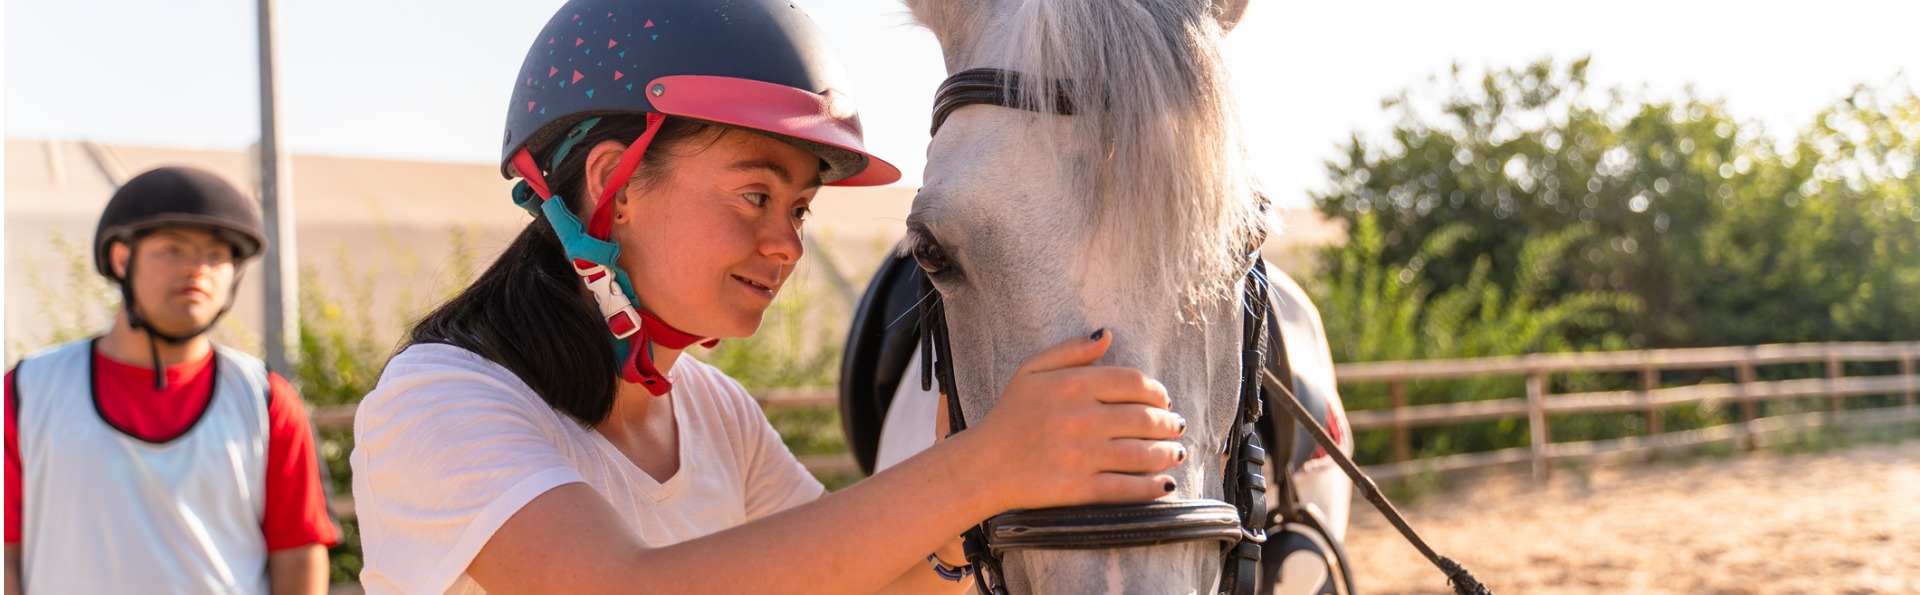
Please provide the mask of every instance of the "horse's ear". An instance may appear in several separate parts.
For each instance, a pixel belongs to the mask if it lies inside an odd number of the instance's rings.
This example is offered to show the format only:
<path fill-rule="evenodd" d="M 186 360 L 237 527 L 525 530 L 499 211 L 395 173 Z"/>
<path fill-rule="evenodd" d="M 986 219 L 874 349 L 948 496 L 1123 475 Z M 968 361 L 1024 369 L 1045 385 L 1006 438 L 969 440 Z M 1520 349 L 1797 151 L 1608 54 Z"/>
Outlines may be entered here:
<path fill-rule="evenodd" d="M 1210 7 L 1223 33 L 1231 31 L 1243 16 L 1251 0 L 1213 0 Z"/>

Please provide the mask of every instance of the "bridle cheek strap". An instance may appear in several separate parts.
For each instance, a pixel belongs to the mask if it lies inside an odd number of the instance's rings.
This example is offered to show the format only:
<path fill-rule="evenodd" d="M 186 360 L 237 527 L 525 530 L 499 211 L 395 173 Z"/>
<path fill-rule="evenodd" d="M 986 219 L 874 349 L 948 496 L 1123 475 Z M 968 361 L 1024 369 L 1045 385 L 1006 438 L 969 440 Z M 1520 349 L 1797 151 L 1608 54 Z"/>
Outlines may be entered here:
<path fill-rule="evenodd" d="M 672 390 L 672 384 L 657 368 L 651 353 L 654 343 L 676 351 L 697 343 L 710 348 L 719 342 L 676 329 L 653 314 L 636 309 L 632 285 L 624 270 L 616 266 L 620 247 L 607 239 L 610 233 L 612 198 L 631 176 L 665 116 L 649 112 L 647 130 L 626 151 L 595 208 L 593 219 L 600 229 L 582 225 L 563 200 L 556 200 L 529 151 L 522 149 L 509 162 L 523 179 L 514 189 L 515 203 L 536 216 L 544 215 L 558 236 L 576 272 L 595 302 L 609 332 L 623 381 L 642 385 L 653 396 L 663 396 Z"/>

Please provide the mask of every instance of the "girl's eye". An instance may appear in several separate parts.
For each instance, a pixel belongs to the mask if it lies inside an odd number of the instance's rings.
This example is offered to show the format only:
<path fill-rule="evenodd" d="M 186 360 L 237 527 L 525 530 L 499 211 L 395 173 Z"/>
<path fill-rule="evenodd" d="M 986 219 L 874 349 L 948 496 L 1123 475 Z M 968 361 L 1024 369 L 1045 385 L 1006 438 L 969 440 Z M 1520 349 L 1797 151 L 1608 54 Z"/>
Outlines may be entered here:
<path fill-rule="evenodd" d="M 746 198 L 750 203 L 757 207 L 764 206 L 766 202 L 770 199 L 770 195 L 763 193 L 746 193 L 741 196 Z"/>
<path fill-rule="evenodd" d="M 807 220 L 811 213 L 810 207 L 798 207 L 794 209 L 793 215 L 796 220 L 803 222 Z"/>

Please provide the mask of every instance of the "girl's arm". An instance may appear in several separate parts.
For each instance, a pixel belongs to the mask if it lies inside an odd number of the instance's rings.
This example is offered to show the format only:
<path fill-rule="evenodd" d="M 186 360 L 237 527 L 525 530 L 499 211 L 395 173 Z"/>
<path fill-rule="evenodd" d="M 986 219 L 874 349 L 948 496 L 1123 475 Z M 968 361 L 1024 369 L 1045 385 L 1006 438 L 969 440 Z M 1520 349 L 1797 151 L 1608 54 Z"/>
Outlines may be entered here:
<path fill-rule="evenodd" d="M 1008 509 L 1149 500 L 1171 492 L 1172 478 L 1156 473 L 1177 463 L 1183 454 L 1172 440 L 1184 430 L 1185 422 L 1169 411 L 1164 387 L 1133 369 L 1089 366 L 1104 354 L 1112 339 L 1110 332 L 1097 339 L 1072 339 L 1026 361 L 1015 374 L 993 411 L 977 426 L 938 443 L 914 458 L 819 500 L 720 533 L 668 547 L 646 548 L 598 493 L 583 483 L 564 484 L 530 500 L 497 530 L 468 567 L 468 574 L 491 593 L 869 593 L 900 579 L 899 587 L 913 586 L 913 572 L 926 572 L 925 556 L 980 520 Z"/>

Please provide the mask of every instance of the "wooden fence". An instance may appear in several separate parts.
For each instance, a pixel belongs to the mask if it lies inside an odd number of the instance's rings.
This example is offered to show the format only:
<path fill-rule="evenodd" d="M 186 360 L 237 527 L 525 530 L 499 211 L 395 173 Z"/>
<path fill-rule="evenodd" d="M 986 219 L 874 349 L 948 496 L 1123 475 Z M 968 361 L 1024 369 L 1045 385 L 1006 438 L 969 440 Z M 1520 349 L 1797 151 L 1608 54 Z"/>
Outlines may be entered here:
<path fill-rule="evenodd" d="M 1369 474 L 1385 480 L 1428 471 L 1447 471 L 1528 463 L 1537 478 L 1544 478 L 1552 460 L 1657 457 L 1662 450 L 1735 440 L 1751 448 L 1757 436 L 1776 431 L 1833 425 L 1864 426 L 1920 422 L 1920 408 L 1914 400 L 1920 384 L 1915 368 L 1920 342 L 1892 343 L 1828 343 L 1533 355 L 1469 359 L 1356 363 L 1335 366 L 1340 384 L 1386 383 L 1389 397 L 1388 408 L 1348 412 L 1353 430 L 1391 429 L 1393 436 L 1391 462 L 1367 467 Z M 1412 459 L 1410 433 L 1412 428 L 1525 417 L 1531 441 L 1529 447 Z M 1453 403 L 1407 406 L 1406 385 L 1413 381 L 1497 377 L 1525 376 L 1525 395 Z M 1555 442 L 1551 439 L 1550 414 L 1640 412 L 1645 416 L 1646 436 L 1597 441 Z M 1712 402 L 1738 403 L 1738 420 L 1731 424 L 1674 432 L 1662 431 L 1662 408 Z M 1642 386 L 1639 390 L 1549 394 L 1547 389 L 1556 374 L 1639 372 Z M 768 410 L 829 408 L 837 406 L 837 392 L 832 388 L 756 391 L 753 396 Z M 1827 410 L 1759 418 L 1756 402 L 1825 396 Z M 1757 366 L 1824 363 L 1825 378 L 1757 381 Z M 1732 370 L 1735 382 L 1666 387 L 1660 382 L 1664 371 Z M 801 461 L 816 474 L 843 474 L 858 470 L 850 454 L 804 456 Z M 311 417 L 320 430 L 350 430 L 354 413 L 352 405 L 317 409 Z M 1850 396 L 1901 394 L 1901 406 L 1850 410 L 1844 405 Z M 1845 364 L 1860 362 L 1897 362 L 1897 375 L 1848 376 Z M 352 497 L 341 493 L 333 501 L 337 515 L 352 519 Z"/>
<path fill-rule="evenodd" d="M 1570 459 L 1658 458 L 1660 451 L 1731 440 L 1752 448 L 1759 436 L 1776 431 L 1838 425 L 1852 427 L 1920 422 L 1915 396 L 1920 384 L 1914 368 L 1920 342 L 1890 343 L 1819 343 L 1609 352 L 1548 354 L 1470 359 L 1359 363 L 1336 366 L 1341 385 L 1386 383 L 1389 403 L 1385 409 L 1348 412 L 1354 430 L 1391 429 L 1391 463 L 1368 467 L 1376 478 L 1392 478 L 1425 471 L 1448 471 L 1509 464 L 1529 463 L 1535 478 L 1544 478 L 1552 461 Z M 1525 447 L 1414 460 L 1411 455 L 1411 428 L 1525 417 L 1531 445 Z M 1525 395 L 1453 403 L 1407 406 L 1406 386 L 1413 381 L 1497 377 L 1525 376 Z M 1645 416 L 1646 436 L 1582 442 L 1553 442 L 1550 414 L 1639 412 Z M 1676 432 L 1663 431 L 1661 412 L 1666 407 L 1705 403 L 1738 403 L 1738 415 L 1734 423 Z M 1638 372 L 1641 386 L 1636 390 L 1549 394 L 1548 387 L 1557 374 Z M 1825 411 L 1760 417 L 1757 402 L 1825 396 Z M 1756 367 L 1791 364 L 1825 364 L 1824 378 L 1758 381 Z M 1667 387 L 1662 384 L 1663 372 L 1730 370 L 1733 382 Z M 1850 397 L 1898 394 L 1901 406 L 1849 410 L 1846 404 Z M 1897 363 L 1896 375 L 1848 376 L 1846 363 Z"/>

